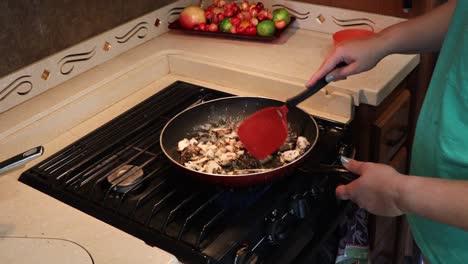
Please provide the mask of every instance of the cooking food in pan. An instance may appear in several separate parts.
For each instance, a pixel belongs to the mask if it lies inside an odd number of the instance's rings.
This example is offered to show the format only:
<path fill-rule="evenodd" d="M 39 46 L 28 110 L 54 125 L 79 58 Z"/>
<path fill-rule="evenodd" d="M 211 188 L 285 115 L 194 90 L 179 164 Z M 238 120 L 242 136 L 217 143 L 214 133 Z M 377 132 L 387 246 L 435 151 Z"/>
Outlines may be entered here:
<path fill-rule="evenodd" d="M 191 141 L 197 147 L 202 142 L 208 144 L 207 140 L 215 136 L 209 131 L 214 132 L 221 128 L 232 128 L 231 132 L 225 131 L 223 136 L 225 141 L 227 135 L 235 136 L 232 131 L 237 131 L 236 126 L 256 111 L 269 107 L 284 106 L 284 102 L 268 98 L 241 96 L 232 96 L 206 101 L 187 108 L 168 121 L 162 131 L 160 137 L 161 150 L 174 166 L 186 175 L 209 183 L 231 187 L 242 187 L 268 183 L 287 175 L 295 169 L 311 153 L 318 138 L 318 127 L 313 117 L 299 108 L 294 107 L 288 111 L 288 143 L 283 146 L 268 159 L 261 160 L 253 159 L 246 159 L 250 156 L 245 149 L 242 156 L 237 157 L 237 152 L 243 149 L 239 145 L 239 150 L 232 149 L 237 158 L 233 165 L 225 166 L 218 164 L 227 174 L 215 173 L 210 173 L 186 167 L 181 161 L 182 150 L 178 151 L 178 144 L 182 141 L 181 145 L 188 147 L 186 139 L 190 142 L 193 137 L 197 142 Z M 294 158 L 290 158 L 290 162 L 281 163 L 281 157 L 289 158 L 286 154 L 280 155 L 288 150 L 295 150 L 299 136 L 304 137 L 310 145 L 299 151 L 300 155 Z M 239 167 L 240 161 L 251 162 L 256 166 L 248 167 Z M 194 162 L 200 156 L 196 151 L 194 156 L 184 153 L 184 157 L 194 158 Z M 237 142 L 229 140 L 235 146 Z M 202 162 L 201 169 L 206 165 Z M 224 144 L 225 149 L 229 144 Z M 212 161 L 210 165 L 216 165 Z M 208 157 L 206 161 L 201 160 L 208 163 Z M 232 170 L 232 174 L 227 173 Z"/>
<path fill-rule="evenodd" d="M 208 123 L 200 126 L 192 136 L 181 139 L 178 143 L 177 149 L 180 154 L 180 163 L 186 167 L 195 171 L 214 174 L 235 175 L 262 172 L 270 170 L 291 162 L 295 160 L 303 154 L 311 145 L 307 138 L 302 136 L 298 136 L 294 133 L 290 132 L 285 144 L 277 151 L 261 161 L 257 159 L 248 153 L 236 134 L 238 123 L 230 123 L 222 120 L 217 123 Z"/>

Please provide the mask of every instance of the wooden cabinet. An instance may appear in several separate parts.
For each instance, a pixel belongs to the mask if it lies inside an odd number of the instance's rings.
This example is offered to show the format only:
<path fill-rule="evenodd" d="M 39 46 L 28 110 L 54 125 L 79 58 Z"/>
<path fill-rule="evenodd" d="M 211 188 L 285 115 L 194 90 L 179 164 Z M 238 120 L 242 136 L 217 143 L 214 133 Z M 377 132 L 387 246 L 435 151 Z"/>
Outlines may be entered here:
<path fill-rule="evenodd" d="M 417 72 L 415 69 L 378 107 L 363 104 L 357 107 L 355 119 L 353 121 L 352 126 L 354 138 L 354 143 L 356 147 L 356 159 L 389 164 L 401 173 L 408 173 L 409 157 L 411 146 L 411 139 L 414 132 L 414 127 L 412 118 L 414 109 L 413 105 L 416 99 L 412 95 L 410 87 L 411 79 Z M 372 263 L 402 263 L 405 253 L 405 243 L 409 236 L 402 230 L 408 227 L 403 225 L 404 217 L 385 217 L 370 215 L 369 219 L 370 257 Z"/>
<path fill-rule="evenodd" d="M 375 154 L 373 159 L 379 162 L 388 164 L 403 145 L 408 137 L 410 101 L 411 96 L 409 90 L 405 89 L 400 92 L 395 99 L 377 119 L 374 123 L 375 147 L 374 152 Z"/>

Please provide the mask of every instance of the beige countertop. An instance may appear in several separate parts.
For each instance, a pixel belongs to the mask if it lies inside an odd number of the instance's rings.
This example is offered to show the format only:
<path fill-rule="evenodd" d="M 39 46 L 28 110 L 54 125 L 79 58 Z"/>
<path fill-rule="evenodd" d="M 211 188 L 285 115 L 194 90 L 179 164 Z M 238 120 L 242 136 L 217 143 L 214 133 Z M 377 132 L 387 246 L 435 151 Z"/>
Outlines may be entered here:
<path fill-rule="evenodd" d="M 10 262 L 11 254 L 5 254 L 9 247 L 1 245 L 12 241 L 13 237 L 37 237 L 47 239 L 63 239 L 72 241 L 88 251 L 96 263 L 168 263 L 176 261 L 175 257 L 163 251 L 149 246 L 140 240 L 79 211 L 17 181 L 21 172 L 54 153 L 175 81 L 182 80 L 241 95 L 260 95 L 284 100 L 289 96 L 301 90 L 311 74 L 316 70 L 332 47 L 332 41 L 329 34 L 297 29 L 291 29 L 278 40 L 272 43 L 265 43 L 197 37 L 172 32 L 161 35 L 5 112 L 0 115 L 0 161 L 38 145 L 45 146 L 45 154 L 23 167 L 0 176 L 0 209 L 2 216 L 0 222 L 0 263 Z M 393 55 L 386 58 L 371 71 L 334 83 L 301 105 L 308 112 L 344 122 L 352 121 L 353 106 L 362 103 L 378 105 L 419 62 L 419 56 Z M 30 254 L 41 254 L 34 250 L 39 247 L 31 247 Z M 57 250 L 56 254 L 65 254 L 66 250 Z M 22 248 L 32 244 L 24 242 Z M 84 252 L 77 254 L 84 258 Z M 47 261 L 42 263 L 59 263 Z"/>

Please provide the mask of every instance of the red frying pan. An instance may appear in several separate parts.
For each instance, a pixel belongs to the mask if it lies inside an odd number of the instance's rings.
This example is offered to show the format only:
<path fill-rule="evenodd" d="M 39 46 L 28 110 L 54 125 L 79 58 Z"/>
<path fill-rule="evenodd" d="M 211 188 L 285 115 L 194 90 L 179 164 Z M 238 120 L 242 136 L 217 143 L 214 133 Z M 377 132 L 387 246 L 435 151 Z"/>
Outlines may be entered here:
<path fill-rule="evenodd" d="M 188 174 L 201 180 L 216 184 L 228 186 L 245 186 L 268 182 L 281 177 L 285 175 L 303 161 L 315 146 L 318 136 L 318 127 L 313 117 L 299 108 L 295 107 L 288 108 L 288 127 L 291 132 L 307 138 L 310 143 L 309 148 L 301 155 L 293 161 L 266 171 L 237 175 L 227 175 L 202 172 L 187 168 L 181 162 L 181 154 L 177 149 L 179 140 L 180 141 L 184 138 L 190 138 L 197 130 L 201 126 L 208 123 L 216 123 L 221 119 L 227 119 L 242 121 L 248 116 L 258 111 L 267 107 L 281 107 L 285 103 L 274 99 L 255 97 L 239 97 L 235 96 L 210 101 L 199 104 L 185 110 L 174 117 L 168 122 L 161 132 L 160 141 L 161 147 L 164 153 L 175 166 Z"/>

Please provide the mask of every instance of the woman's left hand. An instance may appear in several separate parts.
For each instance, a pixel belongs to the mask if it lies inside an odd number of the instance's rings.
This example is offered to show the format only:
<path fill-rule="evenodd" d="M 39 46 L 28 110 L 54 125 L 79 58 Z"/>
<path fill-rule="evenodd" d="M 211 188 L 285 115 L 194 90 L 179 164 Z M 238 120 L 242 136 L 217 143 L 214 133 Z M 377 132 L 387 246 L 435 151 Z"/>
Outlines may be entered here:
<path fill-rule="evenodd" d="M 399 173 L 390 166 L 382 164 L 367 162 L 362 162 L 350 159 L 342 158 L 342 162 L 347 170 L 361 176 L 349 184 L 336 187 L 336 194 L 339 199 L 346 200 L 350 199 L 361 207 L 374 214 L 385 216 L 397 216 L 405 213 L 399 206 L 401 184 L 405 181 L 407 177 Z"/>

